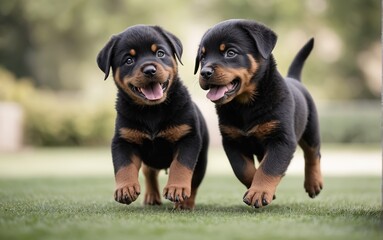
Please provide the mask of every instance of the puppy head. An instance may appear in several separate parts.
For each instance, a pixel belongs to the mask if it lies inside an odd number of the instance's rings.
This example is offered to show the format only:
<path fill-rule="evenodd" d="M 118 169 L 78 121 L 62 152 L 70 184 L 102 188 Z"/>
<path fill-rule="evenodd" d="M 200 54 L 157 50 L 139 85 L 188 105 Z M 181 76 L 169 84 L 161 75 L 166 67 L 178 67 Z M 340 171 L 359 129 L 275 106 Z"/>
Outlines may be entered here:
<path fill-rule="evenodd" d="M 201 65 L 199 80 L 201 88 L 205 90 L 209 90 L 207 97 L 216 104 L 225 104 L 235 99 L 242 103 L 246 103 L 254 98 L 256 94 L 256 76 L 262 67 L 262 64 L 269 58 L 276 43 L 277 37 L 273 31 L 261 24 L 254 21 L 246 20 L 229 20 L 220 23 L 208 30 L 202 38 L 197 54 L 195 68 L 195 75 Z"/>
<path fill-rule="evenodd" d="M 176 57 L 181 63 L 182 49 L 182 45 L 179 39 L 172 34 L 157 26 L 136 25 L 127 29 L 121 33 L 113 36 L 97 56 L 97 62 L 99 67 L 105 74 L 105 81 L 109 75 L 110 68 L 112 68 L 114 80 L 118 88 L 128 94 L 135 103 L 142 105 L 153 105 L 161 103 L 166 100 L 168 91 L 172 84 L 177 78 L 177 66 Z"/>

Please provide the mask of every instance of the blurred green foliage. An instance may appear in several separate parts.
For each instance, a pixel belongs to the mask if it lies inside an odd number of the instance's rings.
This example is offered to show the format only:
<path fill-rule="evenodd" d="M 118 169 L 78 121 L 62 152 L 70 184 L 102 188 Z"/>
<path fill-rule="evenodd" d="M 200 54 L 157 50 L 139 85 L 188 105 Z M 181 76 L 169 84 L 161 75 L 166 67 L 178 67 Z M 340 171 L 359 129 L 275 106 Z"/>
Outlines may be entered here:
<path fill-rule="evenodd" d="M 115 113 L 110 103 L 98 101 L 90 103 L 82 96 L 58 94 L 50 90 L 44 90 L 36 88 L 26 79 L 16 79 L 12 74 L 0 68 L 0 101 L 10 101 L 19 103 L 24 107 L 25 115 L 25 143 L 32 146 L 90 146 L 109 145 L 113 134 Z M 378 101 L 369 102 L 334 102 L 323 104 L 319 104 L 319 112 L 321 128 L 321 137 L 323 142 L 330 143 L 380 143 L 380 111 L 379 113 L 380 105 Z"/>
<path fill-rule="evenodd" d="M 16 81 L 16 77 L 0 68 L 0 101 L 10 101 L 19 103 L 23 106 L 25 115 L 24 120 L 25 144 L 35 146 L 87 146 L 104 145 L 109 144 L 112 135 L 114 119 L 114 109 L 107 104 L 103 104 L 99 102 L 89 103 L 79 96 L 63 94 L 59 95 L 55 92 L 36 88 L 26 79 L 20 79 Z"/>
<path fill-rule="evenodd" d="M 310 67 L 306 66 L 305 71 L 310 71 L 308 80 L 304 80 L 306 84 L 311 84 L 321 87 L 323 96 L 327 97 L 344 99 L 353 98 L 380 98 L 381 66 L 380 43 L 381 24 L 381 3 L 377 0 L 308 0 L 286 1 L 282 0 L 264 1 L 256 1 L 214 0 L 209 2 L 207 12 L 219 14 L 221 18 L 243 18 L 256 19 L 265 23 L 277 32 L 280 38 L 287 37 L 295 31 L 303 31 L 307 38 L 311 35 L 317 39 L 314 53 L 320 51 L 320 59 L 310 56 L 309 63 Z M 372 71 L 366 65 L 371 62 L 365 61 L 366 56 L 375 60 L 374 76 L 365 71 Z M 281 51 L 285 52 L 290 46 L 284 44 Z M 295 53 L 290 52 L 288 65 Z M 294 37 L 298 38 L 301 33 L 297 33 Z"/>
<path fill-rule="evenodd" d="M 321 135 L 322 141 L 328 143 L 380 143 L 381 139 L 381 135 L 380 131 L 381 125 L 380 101 L 354 102 L 333 102 L 319 105 L 319 116 Z"/>
<path fill-rule="evenodd" d="M 184 46 L 183 66 L 180 66 L 180 75 L 192 93 L 193 97 L 201 97 L 205 93 L 198 87 L 197 78 L 193 73 L 195 53 L 200 39 L 205 31 L 219 21 L 231 18 L 255 19 L 271 27 L 279 36 L 278 43 L 274 51 L 280 71 L 284 75 L 292 59 L 301 46 L 311 37 L 316 37 L 315 48 L 306 65 L 303 74 L 304 83 L 316 99 L 356 100 L 361 99 L 379 99 L 381 82 L 380 15 L 380 0 L 299 0 L 293 1 L 275 0 L 271 1 L 251 0 L 212 0 L 208 1 L 198 0 L 187 1 L 171 0 L 164 1 L 158 0 L 149 1 L 131 0 L 69 0 L 65 1 L 43 0 L 1 0 L 0 5 L 0 67 L 5 68 L 0 70 L 0 101 L 14 101 L 20 103 L 26 111 L 25 128 L 27 144 L 39 146 L 66 145 L 90 145 L 109 144 L 113 131 L 114 112 L 112 104 L 114 97 L 109 91 L 113 81 L 102 82 L 103 75 L 96 65 L 96 55 L 112 34 L 120 32 L 131 25 L 140 24 L 160 25 L 172 32 L 180 38 Z M 321 114 L 322 137 L 325 142 L 377 142 L 381 138 L 377 130 L 380 126 L 379 106 L 357 108 L 350 111 L 329 104 Z"/>
<path fill-rule="evenodd" d="M 169 0 L 165 2 L 160 0 L 146 1 L 132 0 L 128 1 L 120 0 L 72 0 L 62 1 L 40 0 L 1 0 L 0 5 L 0 64 L 18 77 L 28 77 L 39 87 L 57 90 L 64 89 L 80 89 L 84 87 L 84 78 L 89 77 L 89 71 L 98 71 L 94 61 L 97 53 L 112 34 L 119 32 L 131 25 L 142 23 L 147 24 L 158 24 L 173 32 L 183 40 L 185 48 L 195 48 L 204 31 L 219 21 L 230 18 L 242 18 L 255 19 L 265 23 L 278 33 L 279 39 L 275 53 L 283 74 L 295 53 L 309 37 L 316 37 L 316 47 L 304 74 L 308 76 L 304 82 L 320 92 L 319 96 L 326 98 L 378 98 L 380 94 L 380 0 L 341 0 L 337 1 L 323 0 L 272 1 L 250 0 L 237 1 L 233 0 L 187 1 Z M 194 56 L 188 54 L 184 60 L 187 66 L 187 78 L 192 75 L 192 67 Z"/>

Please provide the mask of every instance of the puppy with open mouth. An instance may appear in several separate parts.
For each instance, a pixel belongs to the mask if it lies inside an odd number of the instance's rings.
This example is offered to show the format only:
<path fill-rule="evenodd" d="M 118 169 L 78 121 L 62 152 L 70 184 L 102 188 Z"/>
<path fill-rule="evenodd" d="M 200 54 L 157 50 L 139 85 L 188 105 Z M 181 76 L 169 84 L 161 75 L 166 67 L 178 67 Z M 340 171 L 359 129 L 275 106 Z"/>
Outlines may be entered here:
<path fill-rule="evenodd" d="M 201 65 L 199 83 L 202 89 L 208 90 L 207 98 L 216 104 L 220 130 L 224 149 L 236 176 L 248 189 L 242 199 L 246 204 L 258 208 L 270 204 L 275 197 L 276 188 L 284 175 L 298 145 L 303 149 L 305 161 L 305 176 L 304 187 L 309 196 L 313 198 L 319 194 L 323 187 L 323 183 L 320 167 L 320 138 L 317 111 L 313 100 L 306 88 L 301 84 L 301 72 L 305 61 L 313 47 L 313 38 L 301 49 L 291 64 L 287 77 L 283 78 L 276 68 L 276 64 L 272 52 L 277 40 L 276 34 L 269 28 L 255 21 L 238 19 L 225 21 L 216 25 L 207 31 L 202 38 L 196 58 L 195 74 Z M 254 160 L 254 155 L 260 163 L 257 169 Z"/>
<path fill-rule="evenodd" d="M 112 155 L 115 173 L 116 189 L 114 195 L 115 200 L 124 204 L 129 204 L 137 199 L 141 191 L 138 177 L 141 166 L 145 179 L 145 190 L 144 205 L 161 205 L 161 197 L 159 189 L 158 174 L 161 169 L 169 169 L 168 181 L 163 191 L 163 197 L 175 203 L 175 208 L 188 209 L 194 209 L 197 190 L 204 177 L 207 163 L 208 133 L 205 121 L 200 111 L 192 101 L 188 91 L 179 78 L 176 58 L 180 61 L 182 53 L 182 45 L 179 39 L 171 33 L 157 26 L 136 25 L 128 28 L 120 34 L 114 35 L 100 52 L 97 58 L 98 67 L 105 73 L 105 80 L 108 76 L 111 68 L 113 73 L 113 77 L 118 90 L 116 105 L 117 114 L 114 137 L 112 141 Z"/>

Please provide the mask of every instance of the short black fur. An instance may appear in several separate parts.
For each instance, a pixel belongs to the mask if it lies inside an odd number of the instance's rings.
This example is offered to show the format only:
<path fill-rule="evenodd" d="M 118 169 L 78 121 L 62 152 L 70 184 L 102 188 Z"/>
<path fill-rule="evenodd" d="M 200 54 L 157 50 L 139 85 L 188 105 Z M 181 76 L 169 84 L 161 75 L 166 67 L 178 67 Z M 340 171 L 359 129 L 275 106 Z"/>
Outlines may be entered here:
<path fill-rule="evenodd" d="M 192 101 L 188 91 L 178 76 L 176 58 L 180 61 L 182 54 L 182 45 L 179 39 L 174 35 L 157 26 L 138 25 L 129 28 L 122 32 L 112 37 L 98 55 L 97 60 L 98 66 L 105 74 L 105 80 L 108 76 L 111 67 L 118 91 L 116 105 L 117 116 L 115 124 L 115 132 L 112 143 L 112 153 L 117 189 L 115 195 L 116 201 L 128 204 L 135 200 L 129 189 L 129 181 L 122 180 L 130 174 L 130 170 L 121 178 L 118 172 L 135 164 L 139 167 L 142 163 L 155 171 L 169 168 L 175 160 L 187 171 L 193 172 L 191 187 L 192 194 L 200 184 L 204 176 L 207 163 L 208 133 L 205 121 L 200 111 Z M 154 200 L 145 200 L 144 204 L 159 204 L 159 199 Z M 181 196 L 168 197 L 165 191 L 165 197 L 173 201 L 177 202 Z M 154 72 L 147 74 L 144 70 L 149 65 Z M 141 162 L 137 164 L 133 161 L 136 156 Z M 127 185 L 118 190 L 118 184 Z M 193 208 L 193 203 L 183 206 Z M 169 179 L 172 174 L 178 174 L 170 171 Z M 132 175 L 136 174 L 134 167 Z M 154 193 L 159 194 L 157 188 Z M 139 191 L 132 193 L 138 195 Z M 158 88 L 162 88 L 162 94 Z"/>
<path fill-rule="evenodd" d="M 216 103 L 216 110 L 218 115 L 224 149 L 236 176 L 249 190 L 245 195 L 244 200 L 247 204 L 257 206 L 259 202 L 269 204 L 279 180 L 286 172 L 298 144 L 305 150 L 306 168 L 305 187 L 311 198 L 318 195 L 323 185 L 319 166 L 320 156 L 320 147 L 319 124 L 316 108 L 311 96 L 304 86 L 300 82 L 300 77 L 304 62 L 313 48 L 313 38 L 308 42 L 298 54 L 290 68 L 288 78 L 283 78 L 277 69 L 275 60 L 271 52 L 276 44 L 277 36 L 273 31 L 258 22 L 247 20 L 229 20 L 220 23 L 208 30 L 202 38 L 196 58 L 195 73 L 201 64 L 200 84 L 203 89 L 212 92 L 209 98 Z M 254 166 L 254 154 L 261 164 L 256 172 Z M 235 51 L 236 55 L 227 58 L 229 50 Z M 234 71 L 234 79 L 223 77 L 228 76 Z M 269 180 L 274 179 L 274 183 L 269 186 L 263 182 L 273 182 Z M 248 196 L 250 191 L 252 195 Z"/>

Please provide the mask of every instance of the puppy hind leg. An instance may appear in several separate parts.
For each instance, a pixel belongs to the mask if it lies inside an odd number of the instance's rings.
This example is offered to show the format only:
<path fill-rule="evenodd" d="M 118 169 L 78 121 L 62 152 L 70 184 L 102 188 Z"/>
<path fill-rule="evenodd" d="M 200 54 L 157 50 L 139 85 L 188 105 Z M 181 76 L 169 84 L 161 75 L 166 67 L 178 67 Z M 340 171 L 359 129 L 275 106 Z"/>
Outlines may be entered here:
<path fill-rule="evenodd" d="M 308 109 L 308 121 L 302 136 L 299 142 L 299 144 L 302 149 L 304 153 L 305 163 L 305 178 L 304 187 L 306 191 L 311 198 L 315 198 L 319 194 L 323 187 L 323 180 L 321 172 L 320 163 L 321 159 L 320 148 L 320 137 L 318 115 L 316 107 L 310 95 L 306 94 L 306 98 Z"/>
<path fill-rule="evenodd" d="M 158 178 L 159 170 L 151 168 L 143 164 L 142 170 L 145 178 L 145 186 L 146 186 L 144 198 L 144 205 L 161 205 L 161 195 L 160 197 Z"/>
<path fill-rule="evenodd" d="M 306 191 L 311 198 L 315 198 L 319 194 L 323 188 L 323 180 L 321 172 L 320 163 L 321 158 L 320 149 L 319 145 L 312 147 L 307 144 L 305 140 L 300 140 L 299 144 L 303 150 L 304 154 L 305 164 L 305 176 L 304 187 Z"/>

